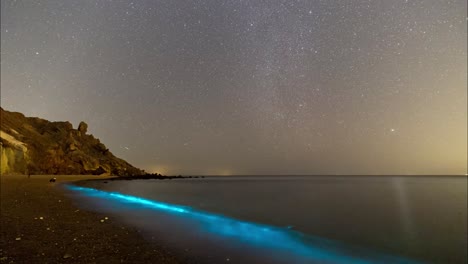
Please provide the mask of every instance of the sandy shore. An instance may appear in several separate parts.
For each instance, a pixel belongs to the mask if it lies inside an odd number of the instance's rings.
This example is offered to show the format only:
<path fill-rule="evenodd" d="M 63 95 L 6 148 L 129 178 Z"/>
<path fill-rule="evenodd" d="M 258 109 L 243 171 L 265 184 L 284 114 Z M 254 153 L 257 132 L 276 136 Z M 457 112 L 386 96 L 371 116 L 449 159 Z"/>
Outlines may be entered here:
<path fill-rule="evenodd" d="M 49 183 L 49 179 L 55 176 L 34 176 L 29 177 L 23 176 L 1 176 L 1 216 L 0 263 L 179 263 L 184 262 L 172 255 L 156 242 L 147 241 L 142 238 L 137 230 L 125 226 L 110 218 L 104 222 L 100 221 L 106 216 L 80 210 L 73 203 L 57 185 L 59 182 L 73 181 L 91 178 L 95 179 L 100 177 L 94 176 L 57 176 L 57 183 Z"/>

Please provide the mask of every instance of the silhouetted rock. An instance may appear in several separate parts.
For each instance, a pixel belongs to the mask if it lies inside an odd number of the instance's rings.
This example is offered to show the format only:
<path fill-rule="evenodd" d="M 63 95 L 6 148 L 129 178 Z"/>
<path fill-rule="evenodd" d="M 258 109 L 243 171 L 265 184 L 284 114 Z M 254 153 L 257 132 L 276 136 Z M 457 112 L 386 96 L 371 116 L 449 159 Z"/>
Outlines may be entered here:
<path fill-rule="evenodd" d="M 81 122 L 80 123 L 78 127 L 78 131 L 83 135 L 85 135 L 87 132 L 88 125 L 84 122 L 83 121 Z"/>
<path fill-rule="evenodd" d="M 123 176 L 140 175 L 144 174 L 142 170 L 137 169 L 125 161 L 114 156 L 105 145 L 91 135 L 86 135 L 88 126 L 85 122 L 81 122 L 77 130 L 73 129 L 72 123 L 66 122 L 50 122 L 46 120 L 34 117 L 26 117 L 20 113 L 6 111 L 0 107 L 1 121 L 0 133 L 1 159 L 0 173 L 33 174 L 92 174 L 96 175 L 105 174 Z"/>

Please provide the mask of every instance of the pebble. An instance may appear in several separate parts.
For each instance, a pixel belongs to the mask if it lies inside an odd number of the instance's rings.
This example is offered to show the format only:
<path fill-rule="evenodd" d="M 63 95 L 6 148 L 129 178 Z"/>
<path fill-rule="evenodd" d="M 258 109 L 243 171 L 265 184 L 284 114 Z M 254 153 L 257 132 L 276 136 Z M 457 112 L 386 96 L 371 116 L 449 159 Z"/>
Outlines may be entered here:
<path fill-rule="evenodd" d="M 70 253 L 69 255 L 68 253 L 63 256 L 64 259 L 71 258 L 72 257 Z"/>
<path fill-rule="evenodd" d="M 21 237 L 18 237 L 14 240 L 19 241 L 21 240 Z"/>

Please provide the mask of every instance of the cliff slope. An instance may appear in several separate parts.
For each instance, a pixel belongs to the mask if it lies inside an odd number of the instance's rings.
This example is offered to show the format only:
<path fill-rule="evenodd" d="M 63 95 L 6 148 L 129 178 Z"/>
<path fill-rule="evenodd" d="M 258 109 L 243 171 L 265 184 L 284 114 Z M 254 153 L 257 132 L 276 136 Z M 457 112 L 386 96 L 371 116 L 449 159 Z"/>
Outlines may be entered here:
<path fill-rule="evenodd" d="M 52 122 L 34 117 L 26 117 L 20 113 L 7 111 L 0 107 L 0 143 L 1 157 L 0 170 L 1 174 L 93 174 L 97 175 L 104 174 L 123 176 L 140 175 L 144 172 L 134 167 L 125 161 L 116 157 L 97 139 L 92 135 L 87 134 L 87 124 L 82 121 L 77 129 L 73 129 L 72 124 L 68 122 Z"/>

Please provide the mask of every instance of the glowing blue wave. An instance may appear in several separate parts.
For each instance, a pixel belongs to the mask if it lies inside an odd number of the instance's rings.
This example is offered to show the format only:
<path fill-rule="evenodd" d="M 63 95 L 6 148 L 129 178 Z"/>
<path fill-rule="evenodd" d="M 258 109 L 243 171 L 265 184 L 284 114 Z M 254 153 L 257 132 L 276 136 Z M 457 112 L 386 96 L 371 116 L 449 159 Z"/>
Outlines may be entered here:
<path fill-rule="evenodd" d="M 341 244 L 328 240 L 305 235 L 292 230 L 243 221 L 223 216 L 197 210 L 189 207 L 174 205 L 115 192 L 108 192 L 90 188 L 71 185 L 65 185 L 68 189 L 79 192 L 88 196 L 130 204 L 144 208 L 148 208 L 182 216 L 186 218 L 192 218 L 202 224 L 204 230 L 215 234 L 221 236 L 237 239 L 237 240 L 254 246 L 287 253 L 315 262 L 360 264 L 375 263 L 401 263 L 410 264 L 418 262 L 399 257 L 370 253 L 363 256 L 357 256 L 343 253 L 353 251 L 345 248 Z"/>

